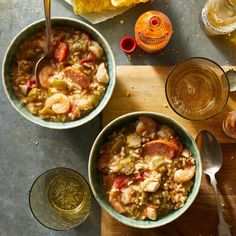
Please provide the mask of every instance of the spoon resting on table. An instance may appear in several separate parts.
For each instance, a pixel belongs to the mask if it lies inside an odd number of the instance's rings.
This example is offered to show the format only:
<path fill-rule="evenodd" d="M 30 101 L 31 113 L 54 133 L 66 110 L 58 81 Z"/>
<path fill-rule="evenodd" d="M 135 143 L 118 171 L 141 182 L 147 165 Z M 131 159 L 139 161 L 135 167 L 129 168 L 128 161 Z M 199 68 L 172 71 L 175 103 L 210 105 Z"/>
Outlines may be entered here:
<path fill-rule="evenodd" d="M 41 87 L 41 85 L 39 77 L 40 72 L 46 65 L 50 64 L 50 60 L 51 58 L 50 53 L 50 49 L 51 31 L 51 0 L 44 0 L 45 21 L 46 31 L 46 40 L 45 53 L 43 57 L 41 58 L 40 58 L 35 67 L 35 75 L 36 83 L 37 87 Z"/>
<path fill-rule="evenodd" d="M 225 222 L 223 214 L 218 191 L 217 186 L 217 182 L 215 178 L 215 174 L 219 171 L 222 165 L 223 160 L 222 159 L 222 153 L 221 148 L 219 144 L 213 134 L 206 130 L 202 130 L 197 136 L 196 141 L 198 147 L 202 158 L 203 166 L 203 172 L 210 177 L 210 182 L 213 187 L 215 195 L 217 206 L 218 215 L 219 219 L 219 223 L 217 227 L 218 235 L 219 236 L 231 236 L 229 225 Z"/>

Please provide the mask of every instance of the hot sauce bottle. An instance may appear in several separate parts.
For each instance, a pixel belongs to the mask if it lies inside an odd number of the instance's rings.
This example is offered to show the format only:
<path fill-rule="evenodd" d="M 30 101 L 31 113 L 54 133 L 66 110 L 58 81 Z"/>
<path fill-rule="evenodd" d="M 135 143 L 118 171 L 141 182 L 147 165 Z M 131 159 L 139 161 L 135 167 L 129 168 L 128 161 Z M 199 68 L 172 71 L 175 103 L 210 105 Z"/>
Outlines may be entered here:
<path fill-rule="evenodd" d="M 161 50 L 166 46 L 170 39 L 172 34 L 172 25 L 169 19 L 166 15 L 159 11 L 148 11 L 141 15 L 137 20 L 135 26 L 135 38 L 138 46 L 144 50 L 145 51 L 150 53 L 154 53 L 159 51 Z"/>

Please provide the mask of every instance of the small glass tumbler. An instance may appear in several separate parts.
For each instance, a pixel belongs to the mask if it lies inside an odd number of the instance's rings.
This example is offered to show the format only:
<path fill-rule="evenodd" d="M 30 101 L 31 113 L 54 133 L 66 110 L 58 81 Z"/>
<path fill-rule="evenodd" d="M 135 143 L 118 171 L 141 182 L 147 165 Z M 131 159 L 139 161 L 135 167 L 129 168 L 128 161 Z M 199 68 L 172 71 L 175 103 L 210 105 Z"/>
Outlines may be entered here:
<path fill-rule="evenodd" d="M 229 136 L 229 137 L 234 138 L 236 139 L 236 111 L 230 111 L 232 112 L 228 112 L 225 117 L 222 124 L 224 133 Z"/>
<path fill-rule="evenodd" d="M 80 174 L 75 171 L 71 169 L 61 167 L 46 171 L 36 179 L 31 188 L 29 196 L 29 202 L 32 213 L 39 222 L 43 225 L 51 229 L 58 230 L 67 230 L 75 227 L 82 223 L 85 220 L 89 213 L 91 198 L 90 190 L 88 185 L 86 181 Z"/>
<path fill-rule="evenodd" d="M 170 105 L 175 112 L 184 118 L 197 121 L 208 119 L 220 113 L 227 103 L 230 89 L 228 79 L 226 74 L 222 68 L 218 64 L 211 60 L 206 58 L 195 57 L 183 61 L 177 64 L 170 72 L 166 81 L 165 90 L 167 99 Z"/>
<path fill-rule="evenodd" d="M 235 30 L 236 28 L 236 0 L 208 0 L 205 5 L 203 9 L 202 9 L 200 21 L 203 28 L 208 35 L 219 35 L 228 34 Z"/>

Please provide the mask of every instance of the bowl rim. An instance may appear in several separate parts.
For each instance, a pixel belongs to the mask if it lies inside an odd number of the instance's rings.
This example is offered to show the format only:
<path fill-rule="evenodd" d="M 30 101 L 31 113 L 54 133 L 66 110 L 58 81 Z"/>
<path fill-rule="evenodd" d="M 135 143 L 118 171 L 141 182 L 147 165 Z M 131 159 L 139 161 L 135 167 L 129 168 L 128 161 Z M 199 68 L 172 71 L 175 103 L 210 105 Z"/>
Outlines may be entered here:
<path fill-rule="evenodd" d="M 144 229 L 148 229 L 163 226 L 173 221 L 178 218 L 189 209 L 192 204 L 196 198 L 199 192 L 202 178 L 202 165 L 200 153 L 197 145 L 190 133 L 186 130 L 184 126 L 172 118 L 168 117 L 161 113 L 146 111 L 137 111 L 121 115 L 110 122 L 104 127 L 98 135 L 93 144 L 89 155 L 88 170 L 88 174 L 90 186 L 93 194 L 95 198 L 99 204 L 111 217 L 124 224 L 132 227 Z M 193 186 L 196 191 L 191 194 L 191 198 L 189 201 L 185 202 L 184 206 L 178 209 L 178 213 L 171 217 L 172 218 L 164 221 L 166 222 L 160 222 L 159 220 L 153 221 L 148 221 L 152 223 L 145 225 L 139 224 L 140 221 L 131 219 L 133 218 L 124 216 L 115 211 L 112 207 L 108 210 L 104 205 L 104 200 L 101 200 L 99 196 L 93 183 L 92 170 L 94 169 L 92 168 L 93 162 L 98 159 L 95 155 L 96 146 L 98 142 L 107 131 L 110 127 L 115 126 L 121 121 L 127 118 L 140 116 L 141 115 L 150 116 L 155 118 L 156 117 L 160 119 L 174 123 L 179 128 L 183 131 L 190 140 L 193 145 L 195 151 L 197 155 L 194 157 L 198 162 L 197 175 L 198 173 L 198 180 L 196 178 Z M 132 220 L 132 223 L 129 223 L 129 220 Z M 125 219 L 130 219 L 126 222 Z"/>
<path fill-rule="evenodd" d="M 110 67 L 113 68 L 112 73 L 110 80 L 111 81 L 111 86 L 109 89 L 109 93 L 107 93 L 109 84 L 108 85 L 102 99 L 99 103 L 97 107 L 96 107 L 87 114 L 80 118 L 76 120 L 67 122 L 55 122 L 47 121 L 42 119 L 34 115 L 35 119 L 30 119 L 32 118 L 28 117 L 32 115 L 22 104 L 21 106 L 29 115 L 29 116 L 20 110 L 16 105 L 14 101 L 12 100 L 7 88 L 6 80 L 5 75 L 5 69 L 8 56 L 16 40 L 27 31 L 31 28 L 38 25 L 45 23 L 45 19 L 41 19 L 29 24 L 19 31 L 15 37 L 11 41 L 5 53 L 2 64 L 2 80 L 3 88 L 5 92 L 7 98 L 10 103 L 18 113 L 29 121 L 40 126 L 52 129 L 69 129 L 81 126 L 85 124 L 93 119 L 99 115 L 105 107 L 109 101 L 113 93 L 115 87 L 116 81 L 116 64 L 114 56 L 111 48 L 109 44 L 102 34 L 96 29 L 87 23 L 80 20 L 68 17 L 51 17 L 51 22 L 70 22 L 78 24 L 78 29 L 81 24 L 84 30 L 88 29 L 89 33 L 93 32 L 100 40 L 105 46 L 109 54 L 109 57 L 111 62 Z"/>
<path fill-rule="evenodd" d="M 175 65 L 173 67 L 169 72 L 165 83 L 165 92 L 166 98 L 169 104 L 173 111 L 181 117 L 188 120 L 193 121 L 204 121 L 214 117 L 218 115 L 226 106 L 229 98 L 230 92 L 230 86 L 228 78 L 226 73 L 222 67 L 221 65 L 220 65 L 216 62 L 208 58 L 204 57 L 199 57 L 195 56 L 197 57 L 192 57 L 182 60 Z M 171 75 L 174 71 L 178 67 L 182 64 L 189 61 L 195 61 L 193 60 L 198 60 L 207 61 L 213 64 L 222 71 L 227 83 L 228 87 L 228 91 L 227 96 L 223 105 L 216 113 L 212 115 L 205 118 L 190 118 L 184 115 L 177 111 L 171 103 L 168 94 L 167 89 L 168 91 L 168 83 L 170 79 Z"/>

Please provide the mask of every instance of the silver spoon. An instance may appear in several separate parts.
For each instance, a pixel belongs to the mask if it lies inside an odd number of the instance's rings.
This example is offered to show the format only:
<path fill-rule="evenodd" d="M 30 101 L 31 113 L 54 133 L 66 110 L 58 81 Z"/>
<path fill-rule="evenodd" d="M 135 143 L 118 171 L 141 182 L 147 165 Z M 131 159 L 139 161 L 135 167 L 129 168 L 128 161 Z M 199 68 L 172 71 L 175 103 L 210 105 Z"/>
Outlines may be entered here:
<path fill-rule="evenodd" d="M 43 57 L 41 58 L 40 58 L 35 67 L 35 74 L 37 88 L 41 86 L 39 78 L 39 74 L 42 69 L 48 64 L 50 63 L 51 56 L 50 55 L 50 47 L 51 29 L 51 0 L 44 0 L 45 21 L 46 31 L 46 40 L 45 53 Z"/>
<path fill-rule="evenodd" d="M 213 134 L 206 130 L 202 130 L 197 136 L 196 141 L 202 158 L 203 164 L 203 172 L 209 176 L 210 178 L 210 182 L 213 187 L 216 199 L 218 214 L 219 219 L 219 223 L 217 227 L 218 233 L 219 236 L 231 236 L 231 234 L 229 226 L 225 221 L 222 213 L 222 209 L 221 205 L 218 191 L 217 186 L 217 182 L 215 178 L 215 174 L 219 171 L 222 165 L 222 153 L 221 148 L 219 144 Z"/>

